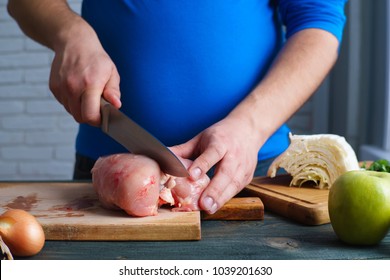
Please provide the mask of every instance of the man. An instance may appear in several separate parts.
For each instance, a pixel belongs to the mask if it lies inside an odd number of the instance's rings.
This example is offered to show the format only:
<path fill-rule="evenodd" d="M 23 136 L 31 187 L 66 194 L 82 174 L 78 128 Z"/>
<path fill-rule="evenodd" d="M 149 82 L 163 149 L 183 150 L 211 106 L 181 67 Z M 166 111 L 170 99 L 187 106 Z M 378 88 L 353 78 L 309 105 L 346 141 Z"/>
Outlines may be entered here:
<path fill-rule="evenodd" d="M 80 124 L 76 145 L 76 172 L 81 162 L 89 162 L 89 166 L 83 171 L 88 173 L 95 160 L 100 156 L 126 151 L 120 146 L 103 134 L 98 127 L 100 120 L 99 104 L 101 96 L 131 117 L 172 149 L 178 156 L 195 160 L 188 169 L 194 180 L 215 166 L 215 174 L 199 200 L 202 210 L 213 213 L 251 181 L 256 168 L 264 170 L 274 158 L 288 147 L 288 127 L 284 124 L 315 91 L 336 61 L 343 28 L 345 22 L 344 7 L 346 0 L 282 0 L 278 1 L 250 0 L 235 1 L 229 0 L 165 0 L 161 1 L 143 0 L 83 0 L 82 17 L 71 11 L 65 0 L 9 0 L 8 9 L 26 34 L 55 52 L 50 79 L 50 88 L 57 99 Z"/>

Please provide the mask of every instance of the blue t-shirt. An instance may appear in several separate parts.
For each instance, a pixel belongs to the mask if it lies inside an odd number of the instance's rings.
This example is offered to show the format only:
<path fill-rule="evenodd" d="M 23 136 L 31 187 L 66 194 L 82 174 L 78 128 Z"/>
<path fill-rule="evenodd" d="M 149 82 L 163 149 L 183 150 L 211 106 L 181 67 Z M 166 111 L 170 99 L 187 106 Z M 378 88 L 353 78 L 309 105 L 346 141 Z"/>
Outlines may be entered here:
<path fill-rule="evenodd" d="M 121 78 L 120 84 L 122 105 L 121 110 L 168 146 L 184 143 L 206 128 L 222 119 L 251 92 L 265 74 L 286 38 L 298 31 L 307 28 L 321 28 L 334 34 L 340 41 L 345 20 L 344 10 L 345 0 L 282 0 L 278 1 L 252 0 L 160 0 L 83 0 L 82 16 L 95 29 L 104 48 L 116 65 Z M 104 155 L 125 152 L 124 148 L 106 135 L 98 128 L 81 123 L 76 143 L 76 152 L 94 159 Z M 259 160 L 275 156 L 287 149 L 289 128 L 284 124 L 268 139 L 259 152 Z"/>

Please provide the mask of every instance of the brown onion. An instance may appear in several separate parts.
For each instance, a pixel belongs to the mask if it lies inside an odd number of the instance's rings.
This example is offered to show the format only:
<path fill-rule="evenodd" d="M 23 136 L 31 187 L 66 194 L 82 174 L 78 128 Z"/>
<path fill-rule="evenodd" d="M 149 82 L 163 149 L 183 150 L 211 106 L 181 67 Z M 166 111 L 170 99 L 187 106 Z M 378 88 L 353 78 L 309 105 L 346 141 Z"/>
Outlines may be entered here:
<path fill-rule="evenodd" d="M 0 234 L 4 242 L 9 248 L 12 254 L 16 256 L 31 256 L 40 252 L 44 245 L 45 241 L 45 237 L 43 229 L 41 225 L 34 216 L 24 210 L 16 209 L 9 209 L 0 216 Z"/>

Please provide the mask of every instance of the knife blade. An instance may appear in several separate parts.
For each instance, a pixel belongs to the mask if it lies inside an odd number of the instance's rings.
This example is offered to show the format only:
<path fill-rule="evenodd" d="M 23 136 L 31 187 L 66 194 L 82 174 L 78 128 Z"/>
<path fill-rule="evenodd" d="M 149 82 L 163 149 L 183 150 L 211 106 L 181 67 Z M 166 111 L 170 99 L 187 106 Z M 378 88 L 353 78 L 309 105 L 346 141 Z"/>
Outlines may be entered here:
<path fill-rule="evenodd" d="M 154 159 L 160 166 L 161 170 L 165 173 L 178 177 L 188 177 L 189 173 L 183 164 L 174 153 L 155 137 L 111 104 L 102 98 L 100 106 L 102 119 L 101 130 L 115 140 L 132 153 L 144 155 Z"/>

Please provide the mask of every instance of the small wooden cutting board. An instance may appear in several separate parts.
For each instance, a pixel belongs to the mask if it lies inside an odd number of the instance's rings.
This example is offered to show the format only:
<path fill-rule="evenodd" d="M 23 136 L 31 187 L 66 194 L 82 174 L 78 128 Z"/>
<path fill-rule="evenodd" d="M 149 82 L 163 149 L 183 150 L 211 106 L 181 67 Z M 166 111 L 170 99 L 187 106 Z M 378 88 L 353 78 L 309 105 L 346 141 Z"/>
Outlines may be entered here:
<path fill-rule="evenodd" d="M 234 197 L 223 206 L 214 214 L 207 214 L 206 212 L 202 212 L 201 215 L 202 220 L 264 220 L 264 205 L 259 197 Z"/>
<path fill-rule="evenodd" d="M 108 210 L 102 207 L 90 183 L 68 182 L 1 182 L 0 187 L 0 209 L 4 211 L 10 208 L 23 209 L 34 215 L 43 226 L 45 234 L 47 240 L 169 240 L 199 240 L 201 236 L 199 211 L 189 212 L 173 212 L 168 209 L 160 209 L 157 216 L 137 218 L 129 216 L 123 211 L 116 211 Z"/>
<path fill-rule="evenodd" d="M 310 184 L 300 187 L 289 186 L 291 179 L 291 175 L 279 175 L 274 178 L 264 177 L 258 177 L 254 178 L 250 185 L 245 188 L 245 193 L 252 196 L 256 196 L 260 197 L 264 205 L 265 211 L 270 211 L 304 224 L 309 225 L 316 225 L 325 224 L 330 222 L 328 211 L 328 200 L 329 190 L 320 189 L 316 189 Z"/>

